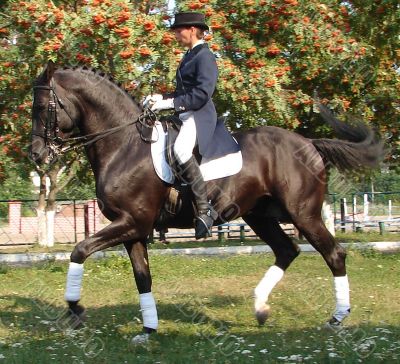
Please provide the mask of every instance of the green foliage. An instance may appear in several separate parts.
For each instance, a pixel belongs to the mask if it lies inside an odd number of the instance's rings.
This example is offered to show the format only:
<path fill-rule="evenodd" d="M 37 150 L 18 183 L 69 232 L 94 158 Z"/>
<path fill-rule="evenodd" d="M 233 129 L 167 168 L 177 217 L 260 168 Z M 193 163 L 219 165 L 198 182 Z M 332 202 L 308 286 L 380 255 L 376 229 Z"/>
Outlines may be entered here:
<path fill-rule="evenodd" d="M 95 184 L 93 176 L 89 174 L 92 178 L 84 181 L 74 180 L 71 182 L 64 188 L 59 191 L 57 195 L 57 199 L 78 199 L 82 200 L 91 199 L 95 198 Z"/>
<path fill-rule="evenodd" d="M 347 111 L 362 117 L 382 133 L 392 148 L 391 162 L 395 163 L 400 154 L 398 119 L 400 111 L 398 100 L 400 77 L 398 71 L 400 17 L 397 1 L 351 1 L 347 2 L 306 0 L 188 0 L 176 2 L 178 9 L 200 11 L 205 13 L 212 30 L 205 38 L 217 56 L 220 74 L 218 88 L 214 97 L 219 114 L 228 112 L 228 123 L 232 130 L 267 124 L 280 126 L 297 131 L 307 136 L 331 136 L 331 132 L 321 119 L 313 103 L 316 95 L 338 113 Z M 0 180 L 4 172 L 7 156 L 24 165 L 25 170 L 33 169 L 26 156 L 30 131 L 31 85 L 47 60 L 52 59 L 59 65 L 90 65 L 109 73 L 137 98 L 152 92 L 168 92 L 174 88 L 175 69 L 183 53 L 168 30 L 171 19 L 166 10 L 166 1 L 93 0 L 69 2 L 61 1 L 29 1 L 9 0 L 2 5 L 0 16 L 0 113 L 2 122 L 0 126 Z M 86 165 L 78 171 L 87 173 Z"/>
<path fill-rule="evenodd" d="M 381 192 L 389 192 L 391 191 L 396 192 L 400 192 L 400 174 L 395 170 L 387 170 L 389 171 L 384 171 L 380 173 L 376 173 L 376 174 L 373 179 L 375 190 Z M 366 186 L 365 188 L 365 185 L 363 190 L 365 190 Z M 400 195 L 398 199 L 399 201 L 400 199 Z"/>
<path fill-rule="evenodd" d="M 349 197 L 351 194 L 367 192 L 394 193 L 392 194 L 377 196 L 376 197 L 382 204 L 389 199 L 395 201 L 400 201 L 400 174 L 395 170 L 387 169 L 368 171 L 368 173 L 360 174 L 347 174 L 345 175 L 334 169 L 329 170 L 328 192 L 332 194 L 337 194 L 338 196 Z"/>
<path fill-rule="evenodd" d="M 68 175 L 63 174 L 58 182 L 61 187 L 57 194 L 57 198 L 62 199 L 91 199 L 95 198 L 95 181 L 93 173 L 90 168 L 89 163 L 85 157 L 83 157 L 77 161 L 79 162 L 66 167 Z M 70 177 L 72 174 L 72 178 Z"/>
<path fill-rule="evenodd" d="M 211 46 L 220 56 L 220 83 L 216 97 L 219 112 L 230 111 L 229 120 L 232 129 L 250 127 L 255 125 L 270 124 L 296 130 L 307 136 L 330 136 L 329 130 L 324 124 L 314 106 L 314 95 L 337 112 L 349 112 L 360 116 L 383 133 L 394 148 L 393 157 L 399 154 L 399 134 L 398 123 L 400 110 L 397 96 L 400 90 L 400 76 L 395 67 L 399 65 L 398 54 L 400 23 L 399 7 L 396 1 L 381 1 L 353 2 L 290 0 L 275 1 L 271 0 L 189 0 L 178 2 L 180 9 L 205 11 L 213 30 L 209 41 Z"/>
<path fill-rule="evenodd" d="M 18 162 L 10 156 L 2 156 L 2 160 L 4 163 L 1 176 L 0 200 L 15 199 L 28 199 L 33 197 L 33 186 L 29 179 L 29 175 L 26 170 L 22 164 Z"/>
<path fill-rule="evenodd" d="M 10 271 L 10 267 L 8 265 L 0 264 L 0 274 L 6 274 Z"/>

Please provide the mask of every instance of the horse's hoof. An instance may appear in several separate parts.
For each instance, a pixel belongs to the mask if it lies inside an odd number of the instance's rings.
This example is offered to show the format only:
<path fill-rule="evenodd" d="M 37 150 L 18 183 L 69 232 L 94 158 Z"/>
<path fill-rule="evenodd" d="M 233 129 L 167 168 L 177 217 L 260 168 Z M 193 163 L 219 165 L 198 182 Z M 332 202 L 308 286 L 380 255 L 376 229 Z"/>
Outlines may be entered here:
<path fill-rule="evenodd" d="M 68 323 L 70 328 L 74 330 L 78 330 L 84 327 L 85 325 L 86 317 L 85 313 L 81 314 L 82 315 L 71 314 L 68 319 L 69 321 Z"/>
<path fill-rule="evenodd" d="M 80 305 L 76 305 L 73 309 L 69 308 L 66 315 L 66 319 L 70 328 L 76 330 L 83 328 L 85 324 L 86 318 L 86 311 L 84 307 Z"/>
<path fill-rule="evenodd" d="M 332 317 L 329 321 L 327 321 L 324 326 L 325 329 L 334 330 L 336 331 L 341 329 L 343 327 L 342 322 L 338 320 L 333 316 Z"/>
<path fill-rule="evenodd" d="M 146 333 L 141 333 L 143 334 L 139 334 L 132 338 L 131 343 L 133 345 L 145 345 L 149 342 L 150 334 Z"/>
<path fill-rule="evenodd" d="M 270 314 L 270 306 L 267 304 L 264 305 L 256 310 L 255 314 L 259 325 L 264 325 L 266 321 Z"/>

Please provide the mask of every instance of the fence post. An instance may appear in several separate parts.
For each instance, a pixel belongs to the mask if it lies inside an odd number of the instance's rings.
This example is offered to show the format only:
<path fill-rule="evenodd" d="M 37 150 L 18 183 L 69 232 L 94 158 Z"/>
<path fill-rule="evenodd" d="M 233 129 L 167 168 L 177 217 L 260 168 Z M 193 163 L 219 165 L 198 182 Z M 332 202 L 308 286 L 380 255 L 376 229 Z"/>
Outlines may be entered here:
<path fill-rule="evenodd" d="M 343 199 L 340 199 L 340 204 L 341 222 L 341 231 L 344 232 L 346 231 L 345 214 L 345 199 L 341 198 Z"/>
<path fill-rule="evenodd" d="M 241 242 L 245 242 L 245 227 L 244 225 L 240 225 L 240 240 Z"/>
<path fill-rule="evenodd" d="M 353 194 L 352 197 L 352 212 L 353 216 L 352 217 L 353 227 L 353 231 L 357 230 L 356 229 L 355 224 L 355 217 L 357 213 L 357 200 L 356 195 Z"/>
<path fill-rule="evenodd" d="M 334 222 L 338 221 L 337 220 L 337 214 L 336 199 L 336 194 L 333 194 L 333 206 Z"/>
<path fill-rule="evenodd" d="M 91 200 L 84 204 L 84 212 L 85 234 L 85 239 L 96 232 L 97 228 L 96 219 L 96 207 L 97 203 L 96 200 Z"/>
<path fill-rule="evenodd" d="M 85 239 L 88 239 L 90 235 L 90 230 L 89 232 L 90 227 L 89 222 L 89 207 L 87 203 L 85 203 L 84 206 L 84 233 Z"/>
<path fill-rule="evenodd" d="M 377 224 L 379 224 L 379 229 L 380 235 L 384 235 L 385 231 L 385 223 L 382 221 L 381 221 Z"/>
<path fill-rule="evenodd" d="M 364 194 L 364 221 L 368 221 L 369 219 L 369 207 L 368 194 Z"/>
<path fill-rule="evenodd" d="M 224 235 L 223 228 L 220 224 L 218 227 L 218 241 L 219 243 L 223 243 L 225 240 Z"/>
<path fill-rule="evenodd" d="M 22 205 L 21 201 L 10 201 L 8 204 L 9 212 L 8 216 L 10 232 L 12 234 L 21 234 L 22 232 L 21 219 L 21 205 Z"/>
<path fill-rule="evenodd" d="M 96 231 L 96 204 L 97 204 L 96 200 L 90 200 L 89 203 L 89 214 L 90 230 L 90 234 L 94 234 Z"/>

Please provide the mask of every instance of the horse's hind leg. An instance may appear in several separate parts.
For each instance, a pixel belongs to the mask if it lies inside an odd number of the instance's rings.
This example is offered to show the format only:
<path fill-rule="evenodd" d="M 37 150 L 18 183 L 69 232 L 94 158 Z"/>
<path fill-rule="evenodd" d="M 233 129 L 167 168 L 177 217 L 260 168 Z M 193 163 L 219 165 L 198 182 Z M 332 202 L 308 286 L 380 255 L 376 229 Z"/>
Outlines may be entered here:
<path fill-rule="evenodd" d="M 343 247 L 338 244 L 328 230 L 323 222 L 320 214 L 307 216 L 304 210 L 297 216 L 292 216 L 294 223 L 299 230 L 309 242 L 323 257 L 331 271 L 334 277 L 334 283 L 336 302 L 336 308 L 331 319 L 329 320 L 329 324 L 336 326 L 341 324 L 344 318 L 348 316 L 350 312 L 350 299 L 348 278 L 346 272 L 346 265 L 345 263 L 346 253 Z"/>
<path fill-rule="evenodd" d="M 255 289 L 255 312 L 257 320 L 260 325 L 264 324 L 269 315 L 270 307 L 267 303 L 269 295 L 272 290 L 278 282 L 282 279 L 284 272 L 298 255 L 300 251 L 298 247 L 281 228 L 278 221 L 272 218 L 264 218 L 254 214 L 250 214 L 242 217 L 246 222 L 260 238 L 266 242 L 272 249 L 276 257 L 275 264 L 269 268 Z"/>

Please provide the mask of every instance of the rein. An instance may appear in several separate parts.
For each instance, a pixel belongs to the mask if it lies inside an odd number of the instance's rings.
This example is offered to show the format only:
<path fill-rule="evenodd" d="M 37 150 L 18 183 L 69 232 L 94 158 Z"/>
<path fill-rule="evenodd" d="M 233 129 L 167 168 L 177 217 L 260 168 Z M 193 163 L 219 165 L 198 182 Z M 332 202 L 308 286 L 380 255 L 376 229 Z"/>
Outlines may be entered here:
<path fill-rule="evenodd" d="M 41 119 L 44 129 L 44 133 L 41 134 L 33 132 L 31 133 L 44 139 L 46 145 L 54 156 L 59 156 L 72 150 L 76 150 L 82 147 L 89 146 L 104 138 L 121 130 L 128 126 L 139 123 L 141 127 L 139 131 L 141 139 L 145 142 L 150 143 L 157 142 L 146 135 L 151 135 L 151 132 L 157 120 L 157 115 L 149 108 L 145 108 L 136 119 L 115 127 L 91 134 L 63 139 L 58 134 L 60 130 L 59 129 L 57 115 L 57 103 L 63 111 L 64 110 L 71 121 L 73 121 L 72 117 L 65 108 L 64 104 L 55 92 L 55 88 L 52 86 L 33 86 L 33 89 L 50 90 L 50 100 L 48 104 L 47 115 L 45 122 Z"/>
<path fill-rule="evenodd" d="M 126 127 L 138 123 L 142 126 L 142 128 L 152 129 L 157 119 L 155 114 L 149 109 L 145 109 L 138 117 L 137 119 L 109 129 L 102 131 L 82 136 L 61 139 L 62 144 L 67 143 L 72 143 L 72 144 L 61 149 L 61 153 L 65 153 L 71 150 L 75 150 L 85 146 L 89 146 L 106 137 L 125 128 Z M 143 132 L 141 132 L 140 135 L 143 141 L 152 143 L 156 141 L 150 138 L 144 137 Z"/>

